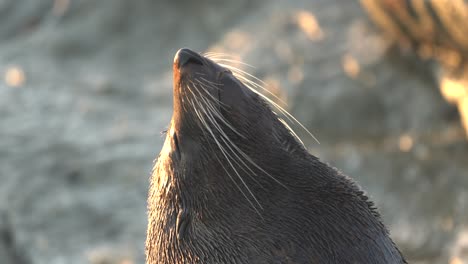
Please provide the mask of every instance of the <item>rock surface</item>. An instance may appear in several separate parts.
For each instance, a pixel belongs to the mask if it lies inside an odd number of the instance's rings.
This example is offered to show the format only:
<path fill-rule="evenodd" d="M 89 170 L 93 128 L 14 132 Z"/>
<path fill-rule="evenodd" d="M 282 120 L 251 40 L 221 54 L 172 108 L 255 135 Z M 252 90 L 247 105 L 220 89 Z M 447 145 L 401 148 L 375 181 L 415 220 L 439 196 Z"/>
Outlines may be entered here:
<path fill-rule="evenodd" d="M 2 0 L 0 4 L 0 71 L 4 80 L 0 84 L 0 263 L 38 264 L 47 263 L 143 263 L 146 226 L 146 192 L 153 159 L 157 156 L 163 141 L 159 133 L 164 129 L 171 117 L 172 76 L 171 69 L 172 58 L 177 49 L 185 46 L 200 51 L 211 50 L 235 55 L 256 67 L 245 69 L 266 81 L 266 87 L 288 103 L 288 109 L 312 131 L 322 144 L 317 144 L 298 128 L 311 152 L 355 178 L 376 202 L 393 237 L 411 263 L 445 263 L 468 260 L 468 147 L 455 109 L 442 99 L 430 66 L 392 52 L 371 26 L 358 2 L 341 0 L 262 1 L 220 1 L 90 0 L 73 1 L 65 0 Z"/>

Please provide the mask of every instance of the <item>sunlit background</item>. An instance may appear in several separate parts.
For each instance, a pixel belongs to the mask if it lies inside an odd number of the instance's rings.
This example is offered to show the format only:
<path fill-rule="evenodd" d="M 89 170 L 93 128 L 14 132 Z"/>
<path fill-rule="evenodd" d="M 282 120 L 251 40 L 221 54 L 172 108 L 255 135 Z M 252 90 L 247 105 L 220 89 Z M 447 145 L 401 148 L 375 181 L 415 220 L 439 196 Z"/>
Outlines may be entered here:
<path fill-rule="evenodd" d="M 146 196 L 151 168 L 164 140 L 159 133 L 166 128 L 172 113 L 172 60 L 178 48 L 187 47 L 200 52 L 212 51 L 226 54 L 253 66 L 237 65 L 244 70 L 262 79 L 266 88 L 286 103 L 285 107 L 301 121 L 320 141 L 320 145 L 298 127 L 294 127 L 312 153 L 356 179 L 376 203 L 393 238 L 410 263 L 451 264 L 468 263 L 468 131 L 468 82 L 465 63 L 468 52 L 468 12 L 466 0 L 364 0 L 230 1 L 208 0 L 194 1 L 119 0 L 0 0 L 0 264 L 68 263 L 117 264 L 144 263 L 144 246 L 146 227 Z"/>

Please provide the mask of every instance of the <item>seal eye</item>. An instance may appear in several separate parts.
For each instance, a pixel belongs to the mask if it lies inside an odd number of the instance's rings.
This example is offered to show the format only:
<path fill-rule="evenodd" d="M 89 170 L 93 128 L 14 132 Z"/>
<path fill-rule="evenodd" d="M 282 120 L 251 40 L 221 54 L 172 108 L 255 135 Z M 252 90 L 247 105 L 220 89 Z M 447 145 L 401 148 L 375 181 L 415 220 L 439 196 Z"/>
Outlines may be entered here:
<path fill-rule="evenodd" d="M 221 79 L 226 73 L 228 74 L 232 74 L 232 72 L 230 70 L 226 69 L 224 70 L 219 72 L 217 77 L 219 78 L 217 79 Z"/>

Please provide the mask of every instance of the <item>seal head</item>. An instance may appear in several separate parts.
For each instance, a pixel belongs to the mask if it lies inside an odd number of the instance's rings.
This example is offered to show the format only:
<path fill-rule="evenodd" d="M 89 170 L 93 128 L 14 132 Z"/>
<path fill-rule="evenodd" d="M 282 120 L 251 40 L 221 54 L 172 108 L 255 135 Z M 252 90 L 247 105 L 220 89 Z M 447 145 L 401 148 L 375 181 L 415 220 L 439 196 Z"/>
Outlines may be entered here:
<path fill-rule="evenodd" d="M 249 87 L 250 83 L 240 71 L 228 65 L 223 64 L 224 60 L 203 56 L 188 49 L 181 49 L 176 54 L 173 65 L 174 79 L 173 115 L 163 148 L 154 167 L 151 179 L 148 201 L 148 228 L 146 246 L 147 263 L 361 263 L 406 263 L 390 238 L 373 205 L 352 180 L 310 154 L 282 120 L 273 112 L 263 96 Z"/>

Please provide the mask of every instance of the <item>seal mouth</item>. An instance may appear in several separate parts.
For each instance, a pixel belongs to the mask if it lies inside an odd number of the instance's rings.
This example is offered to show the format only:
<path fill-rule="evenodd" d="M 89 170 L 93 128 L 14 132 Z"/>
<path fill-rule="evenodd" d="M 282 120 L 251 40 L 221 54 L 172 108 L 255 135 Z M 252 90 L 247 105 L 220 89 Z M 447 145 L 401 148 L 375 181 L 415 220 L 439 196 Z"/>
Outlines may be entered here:
<path fill-rule="evenodd" d="M 187 108 L 195 109 L 199 109 L 199 107 L 190 107 L 190 105 L 203 105 L 208 106 L 210 112 L 214 107 L 221 115 L 228 106 L 222 103 L 224 90 L 223 80 L 232 76 L 232 72 L 200 54 L 187 48 L 183 48 L 178 50 L 174 57 L 173 63 L 174 85 L 174 100 L 179 101 L 179 105 L 188 109 L 183 113 L 192 112 Z"/>

